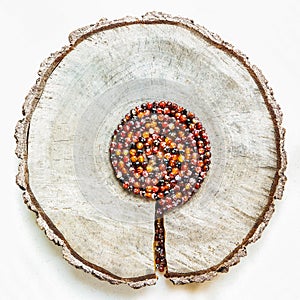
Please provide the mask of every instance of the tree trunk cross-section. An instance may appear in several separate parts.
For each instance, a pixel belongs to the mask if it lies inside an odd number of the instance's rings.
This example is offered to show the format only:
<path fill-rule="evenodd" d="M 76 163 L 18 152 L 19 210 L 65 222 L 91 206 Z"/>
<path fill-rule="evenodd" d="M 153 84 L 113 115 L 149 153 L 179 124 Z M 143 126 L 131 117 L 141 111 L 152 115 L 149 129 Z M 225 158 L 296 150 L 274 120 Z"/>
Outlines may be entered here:
<path fill-rule="evenodd" d="M 139 19 L 130 17 L 110 22 L 103 18 L 96 24 L 73 31 L 69 37 L 70 45 L 53 54 L 41 64 L 38 80 L 27 96 L 23 108 L 24 118 L 18 122 L 16 129 L 17 148 L 16 153 L 20 160 L 17 183 L 24 191 L 23 197 L 29 208 L 36 212 L 38 224 L 55 243 L 62 247 L 65 259 L 75 266 L 113 284 L 125 283 L 134 288 L 156 284 L 155 266 L 154 225 L 164 234 L 163 245 L 166 257 L 165 277 L 177 284 L 209 280 L 220 272 L 226 272 L 246 254 L 246 246 L 258 239 L 273 213 L 275 200 L 281 199 L 285 181 L 286 156 L 284 149 L 284 130 L 281 125 L 281 112 L 273 97 L 273 93 L 266 80 L 257 67 L 250 64 L 246 56 L 211 32 L 189 20 L 160 13 L 149 13 Z M 124 190 L 117 180 L 111 166 L 109 151 L 112 134 L 126 113 L 145 102 L 162 100 L 172 101 L 194 113 L 203 123 L 210 139 L 212 157 L 209 172 L 198 192 L 193 195 L 190 201 L 166 213 L 163 219 L 154 220 L 155 202 L 136 197 Z"/>

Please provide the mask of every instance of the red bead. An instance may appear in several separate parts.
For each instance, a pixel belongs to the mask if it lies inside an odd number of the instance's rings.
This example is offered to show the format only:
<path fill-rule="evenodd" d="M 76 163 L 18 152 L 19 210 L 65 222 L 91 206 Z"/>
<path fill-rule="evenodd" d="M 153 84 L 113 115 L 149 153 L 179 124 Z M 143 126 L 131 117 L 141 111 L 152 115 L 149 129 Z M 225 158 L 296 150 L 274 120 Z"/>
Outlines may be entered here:
<path fill-rule="evenodd" d="M 166 106 L 166 102 L 164 101 L 163 101 L 159 102 L 160 109 L 161 108 L 165 108 Z"/>
<path fill-rule="evenodd" d="M 153 106 L 153 104 L 149 102 L 146 104 L 148 110 L 151 110 Z"/>
<path fill-rule="evenodd" d="M 158 268 L 160 272 L 164 272 L 164 266 L 163 265 L 159 265 L 159 268 Z"/>
<path fill-rule="evenodd" d="M 186 115 L 181 115 L 179 119 L 181 123 L 182 122 L 183 123 L 184 121 L 185 123 L 187 119 Z"/>
<path fill-rule="evenodd" d="M 203 123 L 199 122 L 197 123 L 196 124 L 196 129 L 200 130 L 202 128 L 202 124 Z"/>
<path fill-rule="evenodd" d="M 138 188 L 134 188 L 133 192 L 135 192 L 133 193 L 137 195 L 140 194 L 140 189 Z"/>

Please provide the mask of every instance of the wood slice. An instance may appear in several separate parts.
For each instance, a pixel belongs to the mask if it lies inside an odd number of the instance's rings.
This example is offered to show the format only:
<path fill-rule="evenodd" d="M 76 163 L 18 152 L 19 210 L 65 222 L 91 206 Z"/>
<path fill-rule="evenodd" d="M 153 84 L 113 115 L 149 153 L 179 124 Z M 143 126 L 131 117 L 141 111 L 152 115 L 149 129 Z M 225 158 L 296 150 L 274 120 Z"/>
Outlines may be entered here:
<path fill-rule="evenodd" d="M 69 37 L 70 45 L 53 54 L 42 63 L 38 80 L 27 96 L 23 109 L 24 118 L 18 122 L 16 129 L 17 148 L 16 152 L 20 162 L 17 184 L 24 190 L 24 199 L 30 209 L 36 212 L 39 226 L 45 231 L 48 237 L 63 248 L 63 255 L 71 264 L 113 284 L 125 283 L 135 288 L 156 284 L 155 261 L 157 246 L 154 241 L 155 226 L 161 226 L 164 235 L 162 245 L 166 254 L 165 276 L 176 284 L 209 280 L 219 272 L 225 272 L 246 254 L 245 246 L 259 238 L 274 211 L 274 201 L 281 198 L 285 181 L 286 156 L 284 149 L 284 130 L 281 126 L 281 112 L 265 79 L 258 68 L 250 64 L 246 56 L 211 32 L 189 20 L 160 13 L 149 13 L 139 19 L 129 17 L 111 22 L 104 19 L 95 24 L 72 32 Z M 182 205 L 166 211 L 163 216 L 154 222 L 158 202 L 133 195 L 120 185 L 112 167 L 110 149 L 112 135 L 125 114 L 145 102 L 162 100 L 172 101 L 192 112 L 200 119 L 210 139 L 212 156 L 207 175 L 200 189 Z"/>

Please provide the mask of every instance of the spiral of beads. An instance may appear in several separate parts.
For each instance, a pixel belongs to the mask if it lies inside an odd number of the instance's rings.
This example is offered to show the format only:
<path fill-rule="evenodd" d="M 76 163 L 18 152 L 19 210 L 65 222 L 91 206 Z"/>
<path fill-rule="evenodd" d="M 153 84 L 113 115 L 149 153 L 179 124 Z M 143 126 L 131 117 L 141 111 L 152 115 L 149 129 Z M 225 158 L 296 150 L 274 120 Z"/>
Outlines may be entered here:
<path fill-rule="evenodd" d="M 113 134 L 110 146 L 110 159 L 116 177 L 125 189 L 135 194 L 148 199 L 158 201 L 158 215 L 187 202 L 200 187 L 209 169 L 211 154 L 211 149 L 207 134 L 201 122 L 195 117 L 194 113 L 190 112 L 173 102 L 167 101 L 145 103 L 131 110 L 122 120 Z"/>

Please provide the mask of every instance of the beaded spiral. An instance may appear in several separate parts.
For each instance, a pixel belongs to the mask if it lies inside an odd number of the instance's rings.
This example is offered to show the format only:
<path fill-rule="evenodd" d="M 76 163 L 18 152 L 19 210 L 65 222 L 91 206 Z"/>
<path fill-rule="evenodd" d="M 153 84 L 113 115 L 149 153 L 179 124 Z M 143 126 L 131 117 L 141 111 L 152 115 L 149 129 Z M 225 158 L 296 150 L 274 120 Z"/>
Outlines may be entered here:
<path fill-rule="evenodd" d="M 110 158 L 116 177 L 125 189 L 135 194 L 157 202 L 157 212 L 158 216 L 188 201 L 191 197 L 200 187 L 209 169 L 211 154 L 211 149 L 207 134 L 202 124 L 194 114 L 173 102 L 158 101 L 145 103 L 129 112 L 122 120 L 113 134 L 110 146 Z"/>

